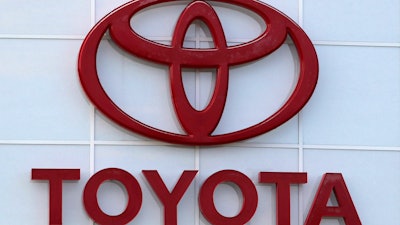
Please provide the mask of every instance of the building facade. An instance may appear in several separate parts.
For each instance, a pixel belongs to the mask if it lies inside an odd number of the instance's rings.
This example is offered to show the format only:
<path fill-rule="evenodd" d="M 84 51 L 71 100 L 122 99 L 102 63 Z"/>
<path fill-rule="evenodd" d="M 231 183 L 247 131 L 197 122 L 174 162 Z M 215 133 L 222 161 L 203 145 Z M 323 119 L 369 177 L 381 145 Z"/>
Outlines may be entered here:
<path fill-rule="evenodd" d="M 140 135 L 123 128 L 98 110 L 83 90 L 78 73 L 78 55 L 84 39 L 92 27 L 106 15 L 128 1 L 83 0 L 40 0 L 30 1 L 0 0 L 0 106 L 0 162 L 3 166 L 0 202 L 0 223 L 13 225 L 22 224 L 45 225 L 50 223 L 49 182 L 32 178 L 33 169 L 79 169 L 80 178 L 62 183 L 62 224 L 96 224 L 88 214 L 82 201 L 86 184 L 93 175 L 106 168 L 118 168 L 128 172 L 136 178 L 140 185 L 143 198 L 140 211 L 129 224 L 164 224 L 163 207 L 143 174 L 142 170 L 156 170 L 171 191 L 184 171 L 195 170 L 197 174 L 180 201 L 177 210 L 178 224 L 210 224 L 199 208 L 199 193 L 204 182 L 216 172 L 227 170 L 239 171 L 253 182 L 258 194 L 258 204 L 254 215 L 247 224 L 277 224 L 276 185 L 259 183 L 260 172 L 307 173 L 307 183 L 290 185 L 290 225 L 303 225 L 306 220 L 325 173 L 341 173 L 362 225 L 399 224 L 400 217 L 400 0 L 354 0 L 318 1 L 314 0 L 264 1 L 285 14 L 302 27 L 314 45 L 319 61 L 319 77 L 315 91 L 305 107 L 287 122 L 260 136 L 225 144 L 206 146 L 173 144 Z M 101 84 L 109 96 L 122 110 L 143 123 L 173 133 L 185 133 L 176 117 L 171 96 L 169 70 L 168 66 L 148 61 L 122 51 L 107 33 L 102 40 L 96 56 L 97 68 Z M 301 63 L 292 41 L 289 37 L 276 51 L 264 58 L 229 68 L 229 86 L 224 112 L 213 134 L 218 135 L 245 129 L 269 117 L 284 104 L 296 84 Z M 176 22 L 189 1 L 179 1 L 172 3 L 164 3 L 141 10 L 130 20 L 132 28 L 140 35 L 161 44 L 171 45 Z M 228 46 L 236 46 L 254 40 L 268 27 L 254 11 L 235 5 L 210 1 L 220 20 Z M 184 68 L 182 73 L 185 93 L 193 107 L 200 110 L 207 106 L 216 81 L 216 68 Z M 124 187 L 113 182 L 103 182 L 97 193 L 98 203 L 105 214 L 117 216 L 126 209 L 128 198 Z M 234 217 L 242 209 L 243 197 L 238 189 L 226 184 L 219 184 L 212 196 L 218 212 L 227 217 Z M 186 32 L 183 48 L 212 48 L 216 45 L 208 28 L 202 21 L 195 21 Z M 324 218 L 320 225 L 352 225 L 340 218 Z M 337 205 L 333 195 L 328 206 Z"/>

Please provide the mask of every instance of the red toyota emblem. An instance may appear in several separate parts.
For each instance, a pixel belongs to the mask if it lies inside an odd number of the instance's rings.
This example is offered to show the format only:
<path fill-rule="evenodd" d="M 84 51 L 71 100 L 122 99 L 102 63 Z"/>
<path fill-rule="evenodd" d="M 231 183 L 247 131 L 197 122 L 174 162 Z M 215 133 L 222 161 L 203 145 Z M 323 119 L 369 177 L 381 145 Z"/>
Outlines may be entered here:
<path fill-rule="evenodd" d="M 228 46 L 220 20 L 211 5 L 204 1 L 196 0 L 189 4 L 183 11 L 178 20 L 174 31 L 171 45 L 163 45 L 144 38 L 136 33 L 130 26 L 130 19 L 139 11 L 147 7 L 173 0 L 134 0 L 120 7 L 102 19 L 89 33 L 83 43 L 80 51 L 78 63 L 80 80 L 87 95 L 100 111 L 120 125 L 132 131 L 149 137 L 168 142 L 193 145 L 210 145 L 227 143 L 247 139 L 267 132 L 279 126 L 297 114 L 310 98 L 315 88 L 318 77 L 318 61 L 314 47 L 304 31 L 294 22 L 282 13 L 263 3 L 255 0 L 217 0 L 249 9 L 259 15 L 267 25 L 262 34 L 252 41 L 236 46 Z M 158 129 L 140 122 L 123 111 L 112 101 L 103 88 L 98 77 L 96 65 L 96 55 L 101 39 L 108 30 L 112 39 L 121 49 L 141 58 L 169 66 L 171 94 L 177 118 L 186 134 L 178 134 Z M 224 109 L 228 89 L 229 67 L 253 61 L 271 54 L 283 44 L 289 34 L 297 50 L 300 61 L 300 68 L 298 81 L 291 95 L 279 110 L 262 122 L 244 129 L 226 134 L 212 135 L 220 120 Z M 181 71 L 182 67 L 199 68 L 216 68 L 217 72 L 215 88 L 211 100 L 204 110 L 195 110 L 188 100 L 184 90 Z M 209 27 L 215 47 L 207 49 L 195 49 L 183 47 L 184 38 L 188 28 L 194 20 L 201 20 Z"/>

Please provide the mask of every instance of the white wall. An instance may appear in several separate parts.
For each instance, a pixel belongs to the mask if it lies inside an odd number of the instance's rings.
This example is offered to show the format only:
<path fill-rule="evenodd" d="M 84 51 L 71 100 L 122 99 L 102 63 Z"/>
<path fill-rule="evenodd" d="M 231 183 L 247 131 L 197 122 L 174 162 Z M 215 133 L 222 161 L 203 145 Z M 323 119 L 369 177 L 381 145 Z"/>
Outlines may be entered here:
<path fill-rule="evenodd" d="M 141 212 L 130 224 L 161 224 L 161 210 L 140 172 L 145 169 L 157 169 L 168 185 L 173 186 L 183 170 L 199 170 L 198 176 L 179 206 L 179 224 L 207 224 L 198 214 L 196 193 L 204 180 L 214 172 L 225 169 L 234 169 L 243 172 L 256 183 L 259 171 L 308 172 L 308 184 L 292 187 L 292 225 L 303 224 L 322 176 L 325 172 L 338 172 L 343 174 L 363 225 L 396 225 L 400 219 L 400 82 L 400 0 L 335 0 L 315 0 L 265 1 L 287 14 L 301 25 L 315 44 L 320 63 L 320 78 L 314 95 L 301 113 L 277 129 L 261 136 L 241 142 L 215 147 L 193 147 L 170 145 L 145 138 L 122 129 L 93 108 L 80 86 L 77 71 L 77 55 L 83 39 L 94 23 L 125 1 L 87 0 L 0 0 L 0 163 L 3 167 L 0 197 L 0 220 L 2 224 L 18 225 L 22 224 L 41 225 L 48 224 L 48 186 L 46 182 L 31 181 L 31 168 L 80 168 L 81 180 L 64 184 L 63 224 L 93 224 L 84 211 L 81 199 L 84 186 L 91 175 L 104 168 L 117 167 L 131 172 L 142 185 L 144 200 Z M 142 121 L 164 129 L 179 132 L 174 117 L 169 93 L 167 67 L 152 65 L 114 50 L 107 41 L 103 41 L 98 57 L 99 71 L 104 87 L 116 101 Z M 224 133 L 256 123 L 281 103 L 291 86 L 297 63 L 288 46 L 286 44 L 270 57 L 252 64 L 232 68 L 227 110 L 217 130 Z M 166 43 L 170 40 L 173 24 L 183 7 L 169 4 L 165 9 L 156 8 L 139 16 L 133 26 L 144 36 Z M 232 45 L 256 37 L 261 28 L 252 16 L 233 14 L 232 9 L 217 7 L 228 40 Z M 194 71 L 185 75 L 186 92 L 194 105 L 203 108 L 207 101 L 212 76 Z M 271 186 L 257 185 L 260 198 L 259 208 L 250 224 L 275 224 L 275 189 Z M 112 182 L 102 186 L 99 193 L 101 205 L 105 212 L 117 214 L 123 210 L 125 198 L 120 190 Z M 239 204 L 230 188 L 222 186 L 216 201 L 221 212 L 233 215 Z M 188 33 L 187 46 L 201 46 L 210 44 L 199 27 L 193 26 Z M 341 224 L 339 219 L 326 219 L 320 224 L 327 225 Z M 143 101 L 142 96 L 152 96 Z"/>

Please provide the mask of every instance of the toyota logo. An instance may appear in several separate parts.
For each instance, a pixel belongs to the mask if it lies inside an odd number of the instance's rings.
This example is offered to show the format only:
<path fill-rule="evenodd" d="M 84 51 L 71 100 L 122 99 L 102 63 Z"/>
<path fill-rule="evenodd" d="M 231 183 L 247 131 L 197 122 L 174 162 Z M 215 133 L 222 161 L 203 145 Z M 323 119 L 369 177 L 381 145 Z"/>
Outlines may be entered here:
<path fill-rule="evenodd" d="M 90 99 L 101 112 L 118 124 L 134 132 L 163 141 L 174 143 L 192 145 L 209 145 L 222 144 L 247 139 L 267 132 L 281 125 L 297 114 L 310 98 L 315 88 L 318 77 L 318 60 L 312 43 L 302 29 L 294 22 L 285 15 L 266 4 L 255 0 L 217 0 L 217 2 L 224 2 L 249 9 L 261 17 L 267 26 L 265 30 L 254 40 L 235 46 L 228 46 L 222 25 L 217 14 L 211 5 L 205 1 L 197 0 L 188 4 L 179 17 L 174 30 L 171 45 L 165 45 L 149 40 L 136 33 L 130 25 L 130 20 L 138 11 L 153 5 L 166 2 L 172 2 L 172 0 L 134 0 L 120 7 L 102 19 L 89 33 L 82 44 L 78 61 L 79 77 L 84 90 Z M 103 88 L 98 77 L 96 62 L 97 51 L 101 40 L 107 31 L 110 35 L 112 40 L 122 49 L 129 53 L 141 58 L 169 66 L 171 96 L 176 115 L 185 133 L 181 134 L 165 131 L 145 124 L 130 116 L 111 100 Z M 292 93 L 282 107 L 272 115 L 259 123 L 241 130 L 224 134 L 212 135 L 222 116 L 227 96 L 229 72 L 231 66 L 247 63 L 269 55 L 279 48 L 289 35 L 297 49 L 300 65 L 298 81 Z M 189 68 L 217 68 L 215 88 L 209 103 L 203 110 L 197 110 L 192 107 L 185 93 L 182 78 L 182 67 Z M 214 48 L 203 49 L 183 48 L 183 42 L 188 28 L 194 20 L 201 20 L 208 26 L 214 42 Z"/>

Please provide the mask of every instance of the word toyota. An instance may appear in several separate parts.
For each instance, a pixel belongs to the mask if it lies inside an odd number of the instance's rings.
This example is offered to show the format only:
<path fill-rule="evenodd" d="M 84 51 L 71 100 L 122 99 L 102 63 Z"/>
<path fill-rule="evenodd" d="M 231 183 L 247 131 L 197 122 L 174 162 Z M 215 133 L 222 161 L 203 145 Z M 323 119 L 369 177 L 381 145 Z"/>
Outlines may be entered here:
<path fill-rule="evenodd" d="M 137 179 L 128 172 L 117 168 L 108 168 L 95 173 L 87 182 L 83 192 L 83 204 L 88 215 L 97 223 L 103 225 L 124 225 L 133 220 L 139 212 L 142 204 L 142 189 Z M 231 170 L 224 170 L 215 173 L 208 177 L 203 183 L 198 194 L 198 203 L 202 214 L 211 225 L 244 225 L 253 217 L 258 205 L 258 197 L 257 190 L 251 179 L 239 171 Z M 362 225 L 342 175 L 337 173 L 327 173 L 323 177 L 304 225 L 319 225 L 323 217 L 342 217 L 347 225 Z M 143 175 L 164 209 L 164 225 L 177 225 L 178 212 L 177 207 L 181 199 L 194 179 L 198 170 L 184 171 L 171 191 L 169 191 L 157 170 L 142 170 Z M 260 172 L 258 182 L 262 184 L 274 184 L 276 188 L 276 209 L 277 225 L 290 225 L 290 185 L 307 183 L 307 173 L 264 172 Z M 45 180 L 49 182 L 49 225 L 62 224 L 62 181 L 80 180 L 80 169 L 32 169 L 32 180 Z M 126 191 L 128 200 L 125 210 L 120 215 L 109 215 L 102 211 L 98 201 L 98 190 L 102 183 L 110 180 L 116 181 L 122 185 Z M 232 184 L 239 188 L 243 199 L 241 208 L 237 215 L 231 217 L 227 217 L 219 213 L 214 202 L 214 190 L 222 183 Z M 336 196 L 338 206 L 327 206 L 332 193 Z"/>

